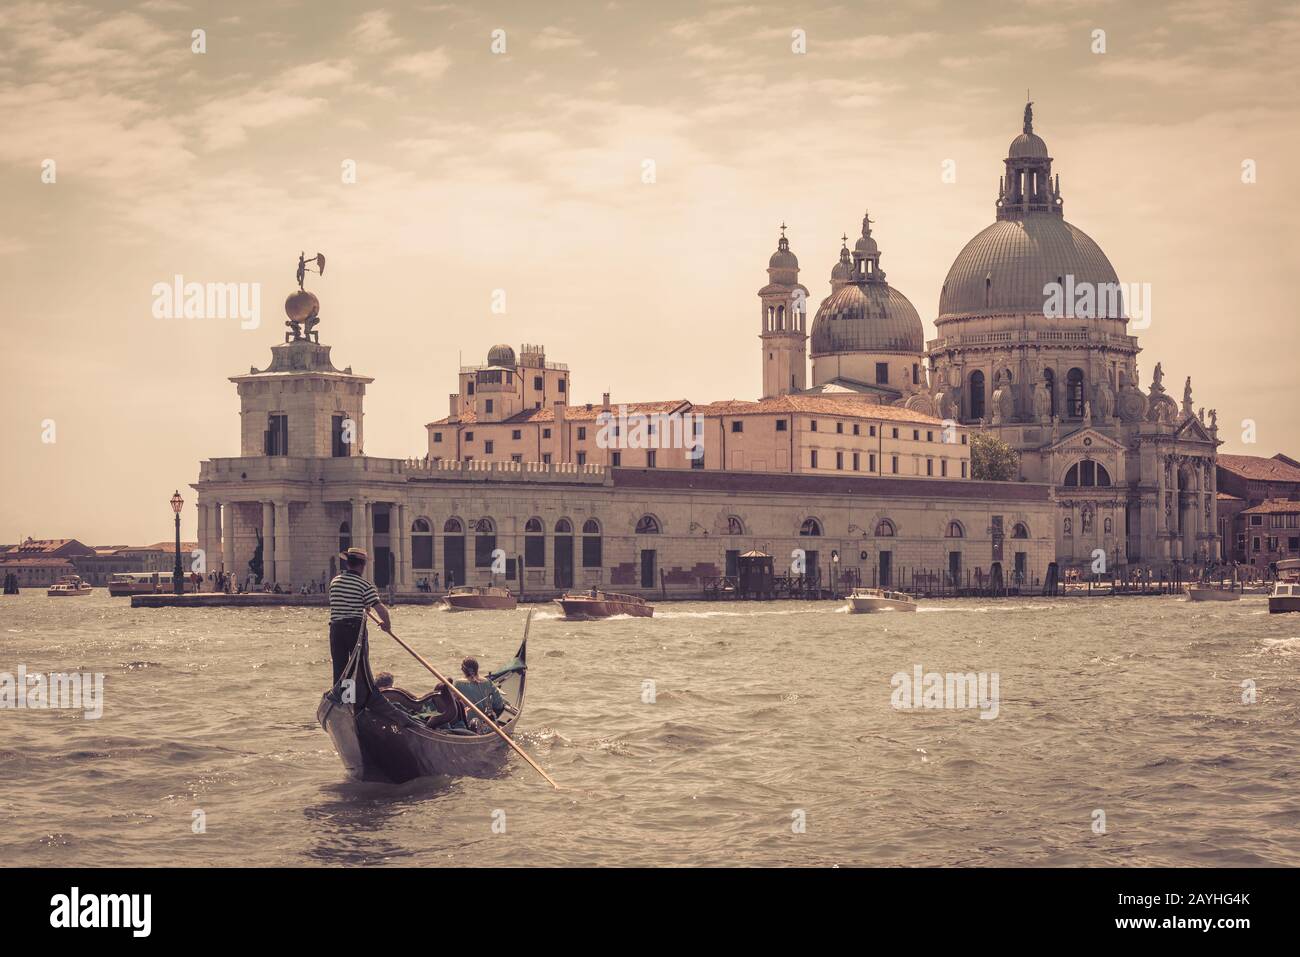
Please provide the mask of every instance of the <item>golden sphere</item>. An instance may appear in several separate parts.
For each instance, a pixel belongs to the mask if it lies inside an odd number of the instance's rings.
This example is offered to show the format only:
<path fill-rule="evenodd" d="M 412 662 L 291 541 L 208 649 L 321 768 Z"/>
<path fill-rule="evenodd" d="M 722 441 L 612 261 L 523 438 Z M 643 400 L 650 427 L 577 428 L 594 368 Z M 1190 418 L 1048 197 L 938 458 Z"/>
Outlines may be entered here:
<path fill-rule="evenodd" d="M 285 312 L 291 320 L 302 322 L 318 316 L 320 305 L 318 298 L 312 293 L 304 290 L 299 290 L 288 296 L 285 302 Z"/>

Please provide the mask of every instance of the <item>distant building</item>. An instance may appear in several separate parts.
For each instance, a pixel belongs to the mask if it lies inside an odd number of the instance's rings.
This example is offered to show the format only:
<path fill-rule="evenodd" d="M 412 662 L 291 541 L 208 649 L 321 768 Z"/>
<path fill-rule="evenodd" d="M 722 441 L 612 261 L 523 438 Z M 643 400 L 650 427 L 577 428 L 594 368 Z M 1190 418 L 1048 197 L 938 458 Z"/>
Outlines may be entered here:
<path fill-rule="evenodd" d="M 1264 566 L 1280 557 L 1296 557 L 1287 552 L 1293 533 L 1288 533 L 1285 502 L 1300 501 L 1300 465 L 1286 455 L 1279 453 L 1272 457 L 1220 454 L 1217 463 L 1218 486 L 1229 498 L 1219 495 L 1220 525 L 1225 538 L 1225 556 L 1228 560 Z M 1274 538 L 1281 549 L 1268 548 Z M 1274 527 L 1275 515 L 1282 524 Z"/>
<path fill-rule="evenodd" d="M 1300 501 L 1279 499 L 1267 501 L 1243 510 L 1239 516 L 1245 540 L 1246 563 L 1262 568 L 1284 558 L 1300 558 Z"/>
<path fill-rule="evenodd" d="M 0 555 L 0 580 L 9 572 L 16 576 L 19 587 L 47 587 L 55 583 L 59 578 L 77 573 L 75 563 L 79 558 L 94 555 L 94 549 L 74 539 L 37 540 L 30 537 L 23 542 L 11 547 Z"/>

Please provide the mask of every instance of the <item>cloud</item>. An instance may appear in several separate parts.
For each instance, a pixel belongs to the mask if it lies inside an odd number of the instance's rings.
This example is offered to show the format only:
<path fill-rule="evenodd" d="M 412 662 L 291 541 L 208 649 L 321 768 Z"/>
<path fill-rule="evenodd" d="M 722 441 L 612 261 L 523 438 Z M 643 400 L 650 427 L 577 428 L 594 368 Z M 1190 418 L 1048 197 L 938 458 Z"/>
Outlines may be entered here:
<path fill-rule="evenodd" d="M 451 59 L 444 49 L 440 47 L 429 51 L 401 56 L 394 59 L 389 67 L 389 71 L 423 80 L 437 79 L 447 72 L 451 64 Z"/>
<path fill-rule="evenodd" d="M 374 53 L 384 52 L 398 45 L 398 39 L 391 29 L 391 14 L 384 10 L 375 10 L 363 14 L 351 34 L 352 41 L 361 52 Z"/>
<path fill-rule="evenodd" d="M 571 49 L 583 46 L 584 42 L 581 38 L 569 31 L 553 26 L 547 26 L 531 39 L 531 44 L 534 48 L 545 51 Z"/>

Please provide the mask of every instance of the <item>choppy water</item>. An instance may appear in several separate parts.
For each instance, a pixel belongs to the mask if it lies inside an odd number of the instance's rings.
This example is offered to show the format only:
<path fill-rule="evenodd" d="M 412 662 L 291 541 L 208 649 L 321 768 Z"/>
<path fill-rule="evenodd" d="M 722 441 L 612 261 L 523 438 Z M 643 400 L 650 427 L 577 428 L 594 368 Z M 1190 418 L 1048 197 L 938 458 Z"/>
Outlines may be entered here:
<path fill-rule="evenodd" d="M 427 779 L 401 786 L 349 783 L 314 714 L 330 668 L 323 609 L 136 610 L 100 591 L 87 599 L 48 599 L 38 592 L 0 599 L 0 671 L 101 671 L 107 674 L 105 715 L 97 722 L 69 713 L 0 710 L 0 847 L 7 865 L 573 864 L 1300 865 L 1300 688 L 1300 615 L 1268 615 L 1264 598 L 1195 606 L 1172 598 L 936 601 L 913 615 L 849 616 L 832 603 L 663 604 L 653 618 L 570 624 L 542 605 L 532 630 L 523 744 L 566 789 L 556 794 L 516 757 L 496 780 Z M 453 613 L 399 606 L 394 629 L 434 662 L 450 669 L 467 653 L 493 664 L 509 659 L 521 634 L 524 613 Z M 893 710 L 890 677 L 920 664 L 926 671 L 997 672 L 1000 696 L 997 719 L 981 721 L 976 710 Z M 429 686 L 418 664 L 377 634 L 374 663 L 412 690 Z M 1243 680 L 1257 687 L 1255 704 L 1242 703 Z M 206 815 L 206 833 L 191 830 L 196 808 Z M 1097 808 L 1105 813 L 1106 834 L 1092 831 Z M 643 702 L 644 681 L 654 681 L 654 703 Z"/>

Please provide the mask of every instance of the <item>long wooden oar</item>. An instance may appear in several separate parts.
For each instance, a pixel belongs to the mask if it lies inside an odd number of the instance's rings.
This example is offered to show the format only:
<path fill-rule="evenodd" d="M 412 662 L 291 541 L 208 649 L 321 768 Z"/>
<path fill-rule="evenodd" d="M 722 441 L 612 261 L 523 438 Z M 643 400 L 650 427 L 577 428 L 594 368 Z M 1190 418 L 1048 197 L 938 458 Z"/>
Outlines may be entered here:
<path fill-rule="evenodd" d="M 490 718 L 472 702 L 450 681 L 440 673 L 422 656 L 390 630 L 383 629 L 382 622 L 368 609 L 368 615 L 383 630 L 415 658 L 481 719 L 552 786 L 557 790 L 561 787 Z M 532 615 L 530 609 L 526 622 L 524 640 L 526 641 Z"/>

